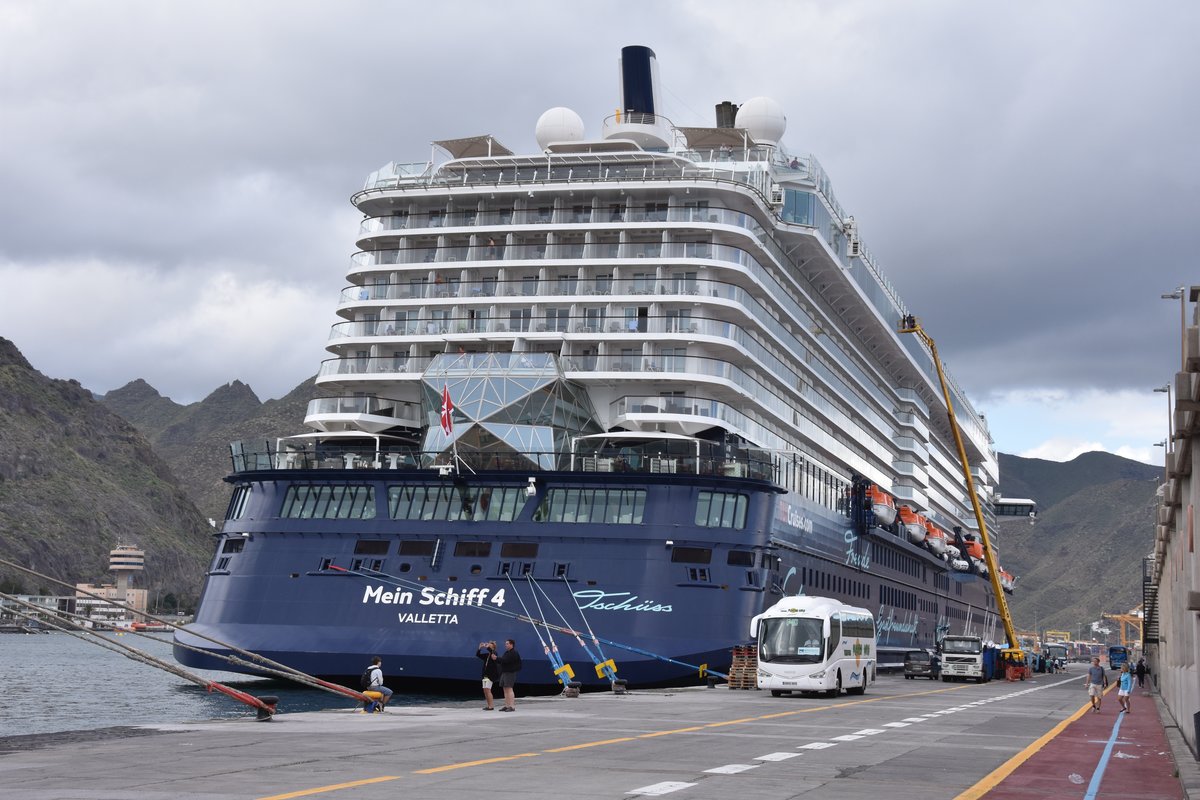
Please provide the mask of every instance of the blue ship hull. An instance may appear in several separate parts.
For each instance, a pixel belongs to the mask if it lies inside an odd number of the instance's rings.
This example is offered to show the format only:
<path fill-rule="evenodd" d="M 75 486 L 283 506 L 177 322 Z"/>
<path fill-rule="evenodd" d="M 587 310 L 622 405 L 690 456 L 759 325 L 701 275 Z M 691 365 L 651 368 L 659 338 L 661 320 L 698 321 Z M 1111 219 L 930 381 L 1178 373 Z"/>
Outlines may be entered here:
<path fill-rule="evenodd" d="M 374 485 L 377 497 L 387 497 L 387 488 L 439 479 L 427 471 L 325 472 L 300 476 L 287 469 L 238 474 L 255 488 L 245 508 L 225 523 L 194 624 L 176 635 L 175 658 L 189 667 L 242 671 L 215 657 L 229 650 L 199 636 L 204 635 L 312 674 L 341 681 L 358 675 L 372 656 L 382 657 L 389 684 L 401 687 L 477 688 L 482 666 L 474 654 L 480 641 L 515 639 L 526 664 L 518 680 L 526 690 L 551 691 L 560 685 L 548 648 L 553 648 L 585 686 L 609 684 L 595 664 L 611 659 L 630 686 L 702 684 L 706 670 L 726 672 L 733 647 L 750 641 L 749 620 L 787 593 L 829 596 L 878 610 L 880 664 L 899 663 L 905 650 L 932 645 L 939 624 L 958 631 L 987 624 L 989 590 L 976 576 L 951 573 L 940 559 L 878 527 L 859 537 L 843 513 L 760 480 L 717 476 L 539 472 L 539 491 L 511 521 L 396 520 L 383 513 L 371 519 L 294 519 L 280 517 L 279 508 L 290 486 Z M 647 492 L 642 524 L 567 523 L 535 519 L 541 495 L 553 488 L 634 488 Z M 735 493 L 749 498 L 743 527 L 698 526 L 696 505 L 699 492 Z M 455 477 L 456 481 L 525 487 L 526 473 Z M 411 543 L 423 542 L 429 555 L 401 555 Z"/>

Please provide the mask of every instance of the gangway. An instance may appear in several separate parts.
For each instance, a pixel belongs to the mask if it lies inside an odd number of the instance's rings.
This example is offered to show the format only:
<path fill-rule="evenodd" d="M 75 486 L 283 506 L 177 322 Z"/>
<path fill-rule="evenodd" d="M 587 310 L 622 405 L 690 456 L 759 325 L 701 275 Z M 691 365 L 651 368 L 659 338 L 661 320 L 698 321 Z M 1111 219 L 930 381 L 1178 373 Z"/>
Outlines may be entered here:
<path fill-rule="evenodd" d="M 929 349 L 939 378 L 951 429 L 956 446 L 965 481 L 977 523 L 998 612 L 1004 626 L 1009 646 L 1004 652 L 1016 656 L 1025 662 L 1025 654 L 1021 647 L 1000 582 L 1000 569 L 990 544 L 986 525 L 976 490 L 964 444 L 954 411 L 954 407 L 941 361 L 934 341 L 924 330 L 919 320 L 914 315 L 907 315 L 901 318 L 899 334 L 911 333 L 917 335 Z"/>

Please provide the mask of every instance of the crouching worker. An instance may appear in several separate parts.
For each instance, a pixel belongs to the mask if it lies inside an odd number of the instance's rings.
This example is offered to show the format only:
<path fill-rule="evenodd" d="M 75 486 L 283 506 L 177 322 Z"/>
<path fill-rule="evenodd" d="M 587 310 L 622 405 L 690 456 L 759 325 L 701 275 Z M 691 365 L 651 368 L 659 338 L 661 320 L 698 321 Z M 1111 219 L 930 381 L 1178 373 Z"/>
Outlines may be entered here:
<path fill-rule="evenodd" d="M 370 713 L 376 711 L 382 711 L 391 698 L 393 691 L 385 685 L 382 670 L 382 662 L 380 657 L 374 657 L 361 678 L 364 692 L 378 692 L 381 698 L 377 701 L 373 700 L 363 709 Z"/>

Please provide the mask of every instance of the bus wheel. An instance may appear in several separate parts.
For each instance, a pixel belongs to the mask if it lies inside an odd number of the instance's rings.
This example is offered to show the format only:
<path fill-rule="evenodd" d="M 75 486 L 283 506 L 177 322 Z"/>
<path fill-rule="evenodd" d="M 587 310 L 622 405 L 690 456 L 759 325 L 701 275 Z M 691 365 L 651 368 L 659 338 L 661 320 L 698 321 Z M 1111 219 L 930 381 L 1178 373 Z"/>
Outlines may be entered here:
<path fill-rule="evenodd" d="M 784 694 L 782 690 L 771 690 L 771 696 L 774 697 L 780 697 Z"/>
<path fill-rule="evenodd" d="M 862 683 L 856 687 L 847 687 L 847 694 L 857 695 L 861 695 L 865 694 L 867 686 L 867 677 L 864 671 Z"/>
<path fill-rule="evenodd" d="M 835 687 L 827 692 L 827 696 L 835 698 L 839 696 L 842 688 L 841 674 L 839 669 L 837 673 L 836 678 Z"/>

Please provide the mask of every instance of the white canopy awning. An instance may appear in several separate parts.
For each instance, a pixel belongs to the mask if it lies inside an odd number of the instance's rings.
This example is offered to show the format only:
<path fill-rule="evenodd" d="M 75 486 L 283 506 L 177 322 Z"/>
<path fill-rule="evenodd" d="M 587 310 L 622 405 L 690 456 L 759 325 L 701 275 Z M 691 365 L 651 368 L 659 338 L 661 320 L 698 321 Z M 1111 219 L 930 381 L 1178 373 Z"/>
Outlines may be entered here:
<path fill-rule="evenodd" d="M 434 145 L 441 148 L 451 155 L 453 159 L 476 157 L 503 156 L 513 155 L 512 151 L 500 143 L 489 134 L 457 139 L 433 141 Z"/>

